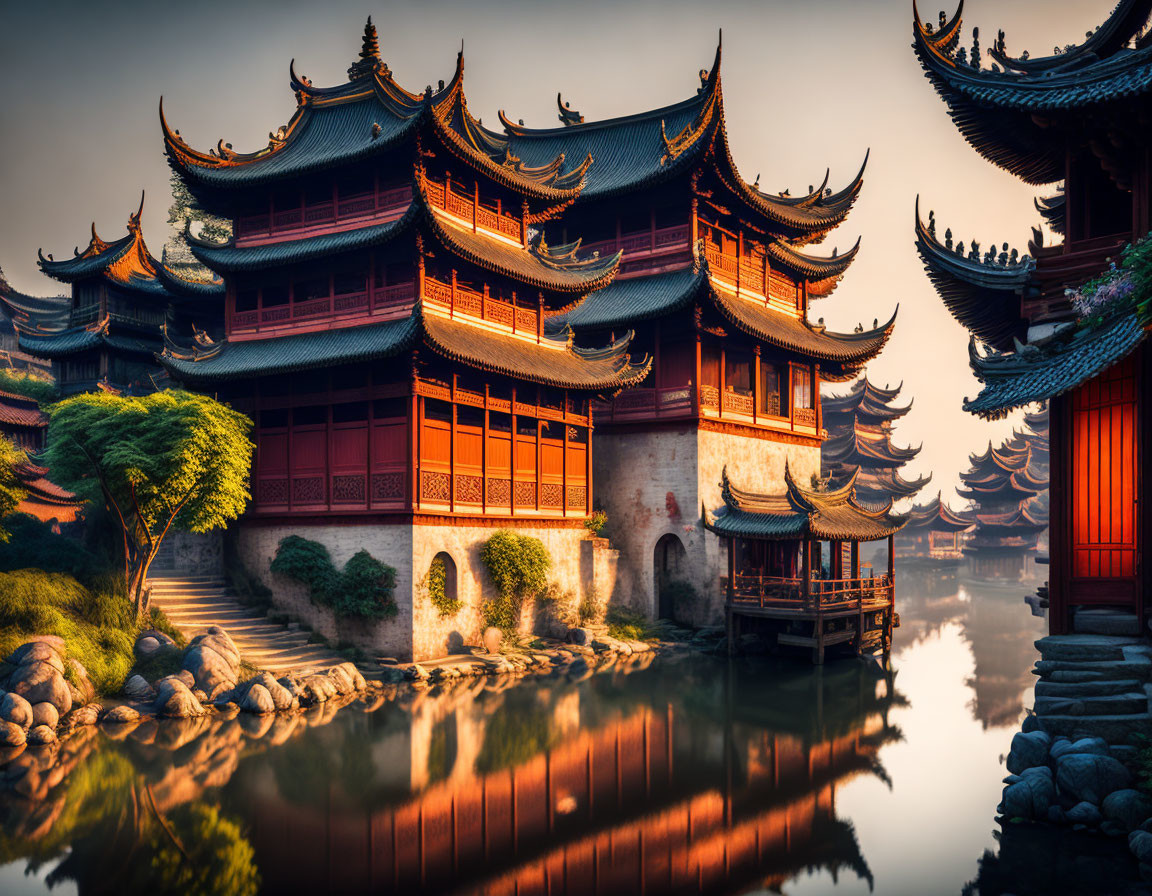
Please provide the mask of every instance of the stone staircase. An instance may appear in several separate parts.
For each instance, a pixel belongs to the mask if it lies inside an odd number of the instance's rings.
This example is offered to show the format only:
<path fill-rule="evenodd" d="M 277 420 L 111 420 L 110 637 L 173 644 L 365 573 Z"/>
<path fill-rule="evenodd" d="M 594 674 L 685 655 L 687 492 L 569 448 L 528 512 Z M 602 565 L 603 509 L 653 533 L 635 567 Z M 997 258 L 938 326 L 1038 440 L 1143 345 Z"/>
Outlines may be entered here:
<path fill-rule="evenodd" d="M 292 624 L 285 626 L 272 622 L 256 609 L 242 604 L 230 594 L 223 577 L 167 577 L 161 576 L 148 579 L 152 590 L 151 605 L 159 607 L 173 624 L 189 639 L 215 624 L 223 628 L 234 641 L 244 661 L 278 676 L 287 673 L 306 674 L 327 669 L 346 660 L 320 644 L 309 643 L 309 633 Z"/>
<path fill-rule="evenodd" d="M 1035 711 L 1042 727 L 1053 736 L 1065 736 L 1075 739 L 1082 735 L 1102 737 L 1111 744 L 1133 744 L 1139 735 L 1152 735 L 1152 713 L 1149 708 L 1152 695 L 1152 644 L 1141 638 L 1079 633 L 1046 637 L 1035 643 L 1042 656 L 1033 671 L 1039 678 L 1035 690 Z"/>

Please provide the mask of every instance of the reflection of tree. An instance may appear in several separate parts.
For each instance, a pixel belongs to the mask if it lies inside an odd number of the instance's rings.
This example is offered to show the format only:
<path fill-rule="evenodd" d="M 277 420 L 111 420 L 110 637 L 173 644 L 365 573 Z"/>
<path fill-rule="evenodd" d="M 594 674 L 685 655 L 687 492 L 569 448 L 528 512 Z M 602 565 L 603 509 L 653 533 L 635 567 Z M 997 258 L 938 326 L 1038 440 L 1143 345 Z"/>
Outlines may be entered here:
<path fill-rule="evenodd" d="M 457 759 L 457 732 L 455 716 L 450 715 L 436 723 L 433 729 L 428 749 L 427 770 L 429 784 L 434 784 L 446 779 L 451 773 Z"/>

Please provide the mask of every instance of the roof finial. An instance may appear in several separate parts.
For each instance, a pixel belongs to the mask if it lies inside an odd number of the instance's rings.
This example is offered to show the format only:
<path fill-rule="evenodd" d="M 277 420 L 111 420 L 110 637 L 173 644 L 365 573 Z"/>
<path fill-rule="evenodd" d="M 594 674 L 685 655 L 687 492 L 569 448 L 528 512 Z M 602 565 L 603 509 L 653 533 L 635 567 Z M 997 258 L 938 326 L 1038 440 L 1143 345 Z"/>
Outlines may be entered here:
<path fill-rule="evenodd" d="M 557 104 L 559 112 L 559 120 L 566 126 L 584 123 L 584 116 L 576 110 L 571 109 L 570 103 L 562 101 L 561 91 L 557 93 Z"/>
<path fill-rule="evenodd" d="M 348 68 L 348 75 L 351 81 L 373 73 L 383 65 L 380 55 L 377 32 L 370 15 L 365 26 L 362 41 L 362 48 L 359 55 L 359 59 Z"/>
<path fill-rule="evenodd" d="M 142 189 L 140 203 L 137 211 L 129 216 L 128 226 L 129 230 L 135 231 L 139 231 L 145 195 L 145 191 Z"/>

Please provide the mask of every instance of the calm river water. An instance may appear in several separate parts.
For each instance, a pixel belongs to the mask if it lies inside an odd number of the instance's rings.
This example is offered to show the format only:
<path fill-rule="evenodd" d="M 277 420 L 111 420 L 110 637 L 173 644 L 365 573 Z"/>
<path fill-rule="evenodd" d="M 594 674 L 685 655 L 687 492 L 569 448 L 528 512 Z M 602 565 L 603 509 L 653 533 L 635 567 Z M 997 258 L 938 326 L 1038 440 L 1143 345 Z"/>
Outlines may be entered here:
<path fill-rule="evenodd" d="M 994 820 L 1007 748 L 1031 697 L 1033 642 L 1044 630 L 1022 602 L 1023 591 L 905 581 L 892 672 L 851 658 L 816 669 L 802 662 L 728 661 L 697 656 L 664 657 L 636 671 L 504 682 L 466 681 L 454 689 L 298 720 L 240 719 L 138 729 L 118 740 L 92 730 L 66 741 L 55 767 L 17 758 L 0 771 L 0 894 L 30 893 L 173 892 L 192 893 L 321 892 L 536 894 L 740 893 L 833 894 L 1022 894 L 1140 892 L 1106 878 L 1134 879 L 1135 869 L 1121 845 L 1015 826 L 1002 833 Z"/>

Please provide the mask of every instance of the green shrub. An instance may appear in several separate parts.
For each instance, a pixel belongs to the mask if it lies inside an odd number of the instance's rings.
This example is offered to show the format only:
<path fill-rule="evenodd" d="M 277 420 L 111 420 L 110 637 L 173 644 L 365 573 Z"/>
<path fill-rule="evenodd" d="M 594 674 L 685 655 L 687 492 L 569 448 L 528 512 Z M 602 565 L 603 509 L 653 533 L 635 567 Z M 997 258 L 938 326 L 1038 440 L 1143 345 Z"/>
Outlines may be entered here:
<path fill-rule="evenodd" d="M 593 512 L 589 519 L 584 522 L 584 527 L 590 531 L 595 536 L 599 536 L 607 522 L 607 515 L 605 511 L 598 509 Z"/>
<path fill-rule="evenodd" d="M 55 635 L 64 638 L 66 653 L 82 663 L 98 693 L 115 693 L 120 689 L 133 662 L 133 647 L 136 630 L 135 622 L 123 628 L 115 621 L 132 617 L 130 605 L 124 596 L 115 592 L 92 593 L 72 576 L 32 569 L 0 573 L 0 657 L 4 657 L 36 635 Z"/>
<path fill-rule="evenodd" d="M 637 611 L 624 607 L 614 605 L 608 608 L 606 618 L 609 635 L 615 639 L 628 641 L 639 640 L 647 640 L 656 636 L 650 620 Z"/>
<path fill-rule="evenodd" d="M 34 399 L 42 405 L 54 403 L 59 396 L 57 387 L 53 381 L 45 377 L 5 369 L 0 371 L 0 390 Z"/>
<path fill-rule="evenodd" d="M 307 586 L 312 600 L 317 603 L 326 603 L 327 599 L 336 589 L 338 573 L 324 544 L 291 534 L 280 541 L 276 554 L 270 566 L 272 572 L 282 574 Z"/>
<path fill-rule="evenodd" d="M 431 562 L 426 580 L 426 585 L 430 601 L 438 611 L 441 617 L 451 616 L 458 612 L 464 605 L 463 601 L 448 595 L 447 591 L 448 581 L 448 569 L 441 556 L 437 555 Z"/>
<path fill-rule="evenodd" d="M 310 597 L 314 603 L 332 608 L 338 617 L 393 618 L 399 610 L 393 598 L 396 570 L 371 556 L 366 550 L 358 551 L 347 563 L 342 573 L 337 571 L 325 545 L 297 536 L 288 536 L 281 540 L 270 570 L 300 582 L 308 587 Z"/>
<path fill-rule="evenodd" d="M 551 558 L 544 544 L 535 537 L 521 535 L 509 530 L 499 530 L 486 541 L 481 550 L 481 559 L 497 590 L 497 597 L 483 602 L 480 609 L 486 625 L 497 627 L 507 635 L 514 637 L 518 627 L 524 599 L 533 598 L 547 587 L 547 573 L 551 566 Z"/>
<path fill-rule="evenodd" d="M 114 572 L 109 561 L 97 551 L 91 550 L 76 538 L 53 533 L 50 525 L 26 514 L 13 514 L 5 519 L 3 526 L 10 534 L 8 542 L 0 542 L 0 571 L 34 568 L 48 572 L 70 574 L 86 584 L 109 572 Z"/>
<path fill-rule="evenodd" d="M 362 549 L 348 560 L 339 578 L 338 593 L 333 596 L 333 605 L 338 615 L 368 618 L 391 618 L 397 615 L 398 609 L 393 597 L 395 585 L 396 570 L 378 560 Z"/>

